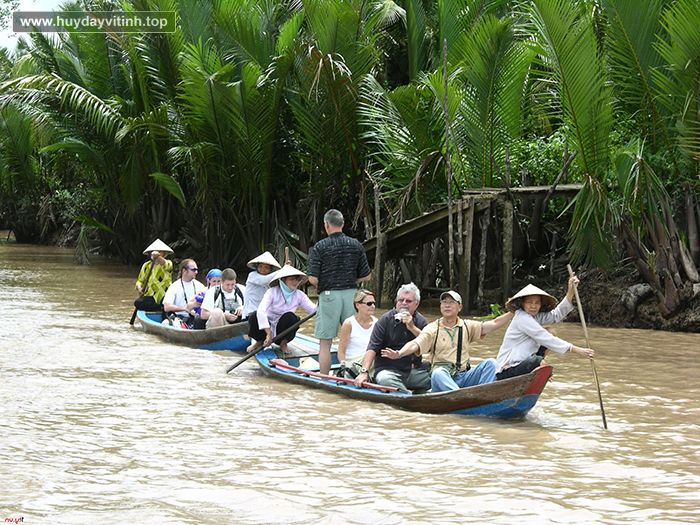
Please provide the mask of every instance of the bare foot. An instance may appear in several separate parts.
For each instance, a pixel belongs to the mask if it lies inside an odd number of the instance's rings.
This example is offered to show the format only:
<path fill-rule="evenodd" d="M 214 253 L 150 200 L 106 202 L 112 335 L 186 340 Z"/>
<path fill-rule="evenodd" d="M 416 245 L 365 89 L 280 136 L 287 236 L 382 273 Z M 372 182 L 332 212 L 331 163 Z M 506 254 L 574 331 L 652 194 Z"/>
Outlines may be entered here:
<path fill-rule="evenodd" d="M 246 350 L 247 353 L 250 353 L 259 348 L 263 345 L 261 344 L 263 343 L 255 341 L 249 345 Z"/>
<path fill-rule="evenodd" d="M 280 350 L 285 356 L 289 356 L 293 353 L 292 352 L 288 347 L 288 342 L 284 340 L 280 342 Z"/>

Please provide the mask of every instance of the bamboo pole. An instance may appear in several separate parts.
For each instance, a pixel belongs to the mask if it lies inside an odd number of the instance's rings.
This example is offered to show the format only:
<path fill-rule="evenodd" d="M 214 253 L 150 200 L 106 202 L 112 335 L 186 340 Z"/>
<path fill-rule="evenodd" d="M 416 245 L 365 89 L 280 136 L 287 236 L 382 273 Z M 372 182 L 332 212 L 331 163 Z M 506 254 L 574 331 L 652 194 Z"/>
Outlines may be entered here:
<path fill-rule="evenodd" d="M 590 361 L 597 390 L 604 429 L 608 429 L 603 403 L 598 376 L 593 358 L 589 358 Z M 586 324 L 582 306 L 577 287 L 575 284 L 574 289 L 579 315 L 584 333 L 587 347 L 591 348 Z M 567 264 L 567 269 L 570 276 L 573 276 L 573 270 L 570 264 Z"/>

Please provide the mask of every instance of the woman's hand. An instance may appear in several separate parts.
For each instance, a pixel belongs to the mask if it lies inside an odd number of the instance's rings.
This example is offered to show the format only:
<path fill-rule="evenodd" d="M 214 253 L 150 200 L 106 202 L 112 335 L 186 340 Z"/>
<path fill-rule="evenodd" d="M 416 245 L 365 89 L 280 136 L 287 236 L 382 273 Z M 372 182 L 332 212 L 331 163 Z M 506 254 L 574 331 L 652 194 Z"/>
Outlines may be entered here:
<path fill-rule="evenodd" d="M 590 359 L 594 358 L 595 353 L 594 349 L 590 348 L 585 348 L 574 346 L 572 344 L 572 351 L 582 356 L 582 357 L 586 357 Z"/>
<path fill-rule="evenodd" d="M 566 297 L 569 301 L 569 302 L 573 302 L 574 294 L 575 296 L 576 287 L 580 282 L 579 278 L 573 273 L 569 278 L 568 282 L 568 286 L 567 290 Z"/>
<path fill-rule="evenodd" d="M 272 343 L 273 338 L 272 337 L 272 333 L 270 329 L 265 329 L 266 335 L 266 337 L 263 343 L 263 347 L 269 347 Z"/>

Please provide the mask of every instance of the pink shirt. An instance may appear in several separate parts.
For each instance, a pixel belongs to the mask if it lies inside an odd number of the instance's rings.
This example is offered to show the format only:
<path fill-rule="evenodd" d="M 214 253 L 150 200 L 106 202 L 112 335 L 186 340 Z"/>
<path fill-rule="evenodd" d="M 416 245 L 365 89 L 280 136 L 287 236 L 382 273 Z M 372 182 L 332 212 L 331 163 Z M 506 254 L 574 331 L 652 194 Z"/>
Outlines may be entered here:
<path fill-rule="evenodd" d="M 272 287 L 265 292 L 257 310 L 257 317 L 259 329 L 272 328 L 273 338 L 276 334 L 276 325 L 279 319 L 284 313 L 293 312 L 300 306 L 309 313 L 315 312 L 317 307 L 302 290 L 296 290 L 293 294 L 289 303 L 285 303 L 284 297 L 279 285 Z"/>

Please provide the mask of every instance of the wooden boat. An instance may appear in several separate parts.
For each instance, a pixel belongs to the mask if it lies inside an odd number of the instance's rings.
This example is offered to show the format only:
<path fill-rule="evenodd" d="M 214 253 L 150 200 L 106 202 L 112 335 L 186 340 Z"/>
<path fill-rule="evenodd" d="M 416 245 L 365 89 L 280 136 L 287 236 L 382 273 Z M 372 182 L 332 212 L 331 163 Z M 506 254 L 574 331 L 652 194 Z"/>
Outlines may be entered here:
<path fill-rule="evenodd" d="M 155 334 L 172 343 L 209 350 L 216 350 L 245 351 L 250 342 L 248 335 L 248 323 L 245 321 L 221 327 L 197 330 L 177 328 L 173 326 L 161 324 L 162 316 L 160 312 L 150 312 L 138 311 L 137 316 L 145 333 Z"/>
<path fill-rule="evenodd" d="M 352 380 L 320 374 L 317 366 L 307 368 L 309 361 L 308 357 L 286 357 L 282 360 L 273 349 L 266 349 L 256 354 L 256 359 L 263 373 L 267 376 L 293 383 L 319 388 L 357 399 L 385 403 L 410 411 L 438 414 L 454 414 L 484 416 L 508 419 L 523 417 L 535 404 L 552 374 L 552 367 L 548 365 L 540 367 L 529 374 L 487 384 L 446 392 L 413 395 L 401 393 L 392 388 L 367 383 L 357 388 Z M 306 352 L 315 350 L 309 357 L 318 357 L 318 340 L 298 334 L 290 344 Z"/>

